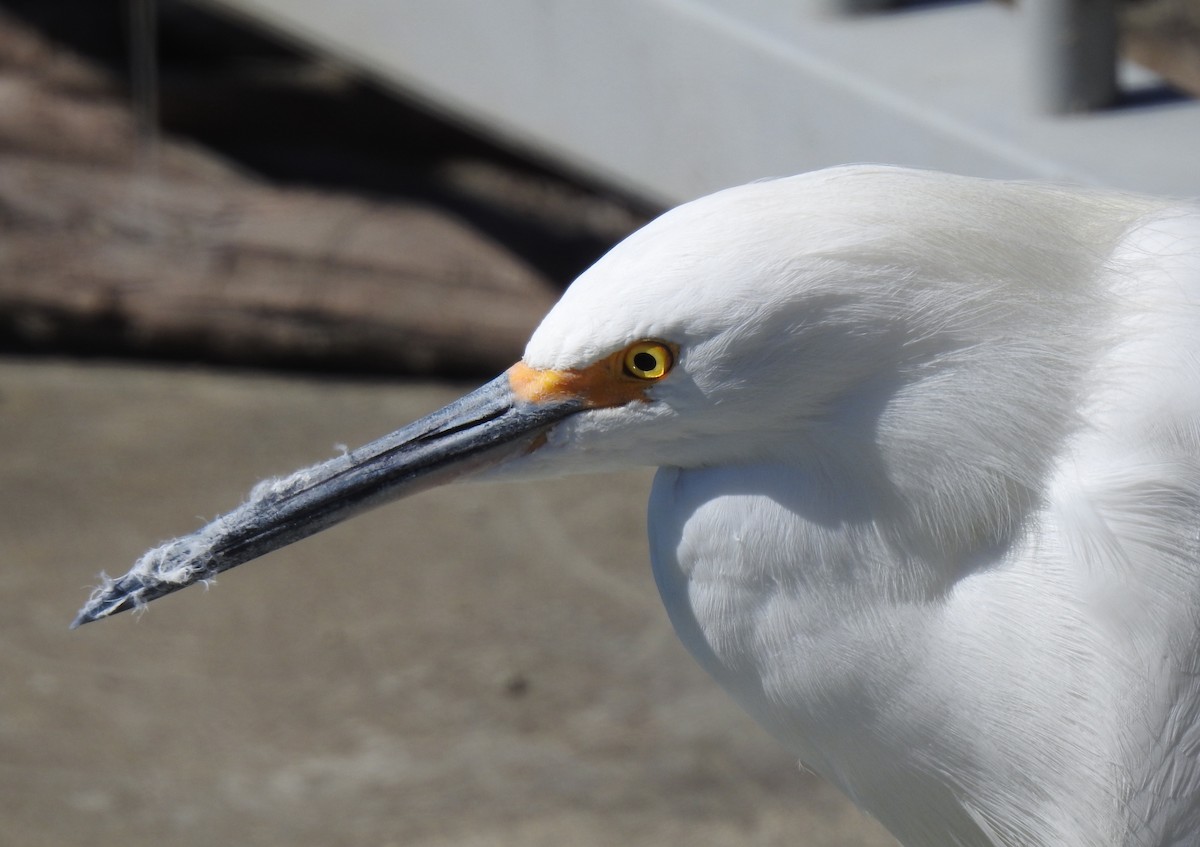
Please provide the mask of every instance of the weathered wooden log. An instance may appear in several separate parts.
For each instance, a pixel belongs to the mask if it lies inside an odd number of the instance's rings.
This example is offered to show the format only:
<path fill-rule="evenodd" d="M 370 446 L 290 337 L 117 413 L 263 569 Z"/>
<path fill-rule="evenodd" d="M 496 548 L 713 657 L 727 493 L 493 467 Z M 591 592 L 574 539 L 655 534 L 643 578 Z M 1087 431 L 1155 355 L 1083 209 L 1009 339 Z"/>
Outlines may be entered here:
<path fill-rule="evenodd" d="M 1195 96 L 1200 96 L 1200 3 L 1190 0 L 1145 0 L 1124 4 L 1122 23 L 1122 51 L 1125 58 L 1150 68 L 1176 87 Z"/>
<path fill-rule="evenodd" d="M 12 339 L 32 345 L 180 355 L 194 349 L 203 357 L 230 361 L 354 367 L 383 371 L 456 372 L 497 369 L 518 357 L 525 338 L 555 297 L 552 287 L 498 246 L 435 209 L 320 193 L 275 189 L 248 182 L 196 183 L 147 174 L 115 173 L 73 163 L 7 156 L 0 167 L 0 215 L 9 222 L 0 238 L 0 318 Z"/>
<path fill-rule="evenodd" d="M 525 338 L 555 297 L 554 287 L 509 251 L 443 210 L 413 202 L 374 202 L 353 195 L 273 187 L 236 170 L 199 147 L 164 137 L 148 152 L 129 109 L 103 71 L 59 49 L 7 16 L 0 17 L 0 340 L 6 348 L 145 354 L 257 364 L 282 364 L 395 372 L 484 372 L 503 367 L 519 356 Z"/>

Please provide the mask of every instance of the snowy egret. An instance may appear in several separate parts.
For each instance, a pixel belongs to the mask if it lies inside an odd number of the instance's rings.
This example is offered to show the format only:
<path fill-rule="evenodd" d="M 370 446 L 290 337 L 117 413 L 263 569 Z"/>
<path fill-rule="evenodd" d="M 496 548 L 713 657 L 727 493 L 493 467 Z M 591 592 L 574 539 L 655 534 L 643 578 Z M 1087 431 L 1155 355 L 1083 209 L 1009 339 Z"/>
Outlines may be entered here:
<path fill-rule="evenodd" d="M 441 410 L 359 450 L 255 488 L 244 505 L 196 532 L 147 553 L 126 576 L 100 585 L 79 614 L 77 625 L 129 609 L 317 531 L 366 508 L 457 477 L 514 477 L 659 465 L 649 501 L 652 568 L 674 627 L 696 659 L 805 765 L 829 778 L 906 845 L 1137 845 L 1200 844 L 1200 207 L 1151 199 L 880 167 L 847 167 L 731 189 L 677 208 L 624 241 L 576 281 L 534 334 L 521 361 L 497 379 Z"/>

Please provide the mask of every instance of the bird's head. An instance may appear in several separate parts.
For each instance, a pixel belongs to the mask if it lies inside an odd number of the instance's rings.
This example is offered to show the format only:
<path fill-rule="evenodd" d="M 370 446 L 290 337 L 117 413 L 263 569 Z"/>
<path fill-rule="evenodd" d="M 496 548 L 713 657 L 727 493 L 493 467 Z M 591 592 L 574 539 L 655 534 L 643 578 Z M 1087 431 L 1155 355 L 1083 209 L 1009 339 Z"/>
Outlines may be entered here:
<path fill-rule="evenodd" d="M 701 466 L 811 456 L 825 428 L 865 412 L 891 384 L 891 371 L 915 340 L 905 335 L 904 316 L 912 304 L 895 302 L 912 272 L 899 269 L 900 255 L 891 256 L 895 205 L 907 202 L 885 184 L 911 173 L 890 169 L 847 169 L 750 184 L 711 195 L 670 211 L 618 245 L 575 281 L 533 334 L 522 360 L 507 375 L 520 400 L 534 405 L 566 399 L 577 405 L 545 434 L 537 450 L 501 469 L 508 475 L 599 470 L 639 465 Z"/>
<path fill-rule="evenodd" d="M 648 465 L 700 466 L 768 461 L 858 466 L 903 488 L 905 473 L 920 467 L 909 488 L 929 487 L 929 468 L 942 468 L 950 511 L 959 508 L 951 483 L 971 461 L 1026 468 L 1064 429 L 1048 396 L 1068 390 L 1069 369 L 1056 366 L 1077 353 L 1063 308 L 1080 324 L 1088 311 L 1071 287 L 1094 259 L 1055 240 L 1069 203 L 1055 203 L 1053 194 L 943 175 L 885 168 L 845 168 L 734 188 L 674 209 L 627 239 L 577 280 L 532 336 L 521 362 L 483 387 L 422 420 L 344 456 L 255 488 L 246 504 L 195 533 L 149 552 L 126 577 L 102 585 L 79 616 L 81 623 L 138 605 L 290 543 L 374 505 L 471 474 L 527 476 Z M 1043 309 L 1039 286 L 1048 277 L 1059 287 L 1054 309 Z M 1023 458 L 1005 457 L 1004 450 L 1020 448 Z"/>
<path fill-rule="evenodd" d="M 786 461 L 822 466 L 835 474 L 869 465 L 870 454 L 882 450 L 881 462 L 927 463 L 933 456 L 901 460 L 898 439 L 961 464 L 956 443 L 976 454 L 1006 442 L 1026 450 L 1057 439 L 1066 425 L 1056 417 L 1078 368 L 1086 366 L 1085 329 L 1103 307 L 1086 288 L 1112 237 L 1093 231 L 1077 195 L 1055 189 L 895 168 L 855 166 L 744 185 L 696 200 L 666 213 L 618 245 L 573 283 L 535 332 L 508 380 L 523 403 L 569 400 L 573 409 L 543 434 L 538 449 L 496 471 L 513 476 L 651 465 L 695 466 Z M 903 467 L 875 467 L 871 475 L 903 476 Z M 1022 434 L 997 432 L 1007 422 L 1021 422 Z"/>

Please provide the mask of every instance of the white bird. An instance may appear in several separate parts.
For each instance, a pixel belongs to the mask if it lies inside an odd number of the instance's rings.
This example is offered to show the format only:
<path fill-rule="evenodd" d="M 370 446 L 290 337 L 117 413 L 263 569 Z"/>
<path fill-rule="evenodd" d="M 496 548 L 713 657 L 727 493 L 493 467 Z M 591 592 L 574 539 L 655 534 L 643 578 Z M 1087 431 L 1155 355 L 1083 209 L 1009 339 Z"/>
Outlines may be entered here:
<path fill-rule="evenodd" d="M 317 531 L 357 511 L 458 477 L 511 477 L 659 465 L 649 502 L 653 573 L 676 631 L 698 662 L 807 767 L 824 775 L 909 847 L 1135 847 L 1200 845 L 1200 207 L 1178 202 L 880 167 L 848 167 L 734 188 L 676 208 L 628 238 L 577 280 L 532 336 L 521 363 L 445 409 L 345 456 L 255 488 L 246 504 L 197 532 L 147 553 L 127 575 L 99 587 L 75 623 L 129 609 Z"/>

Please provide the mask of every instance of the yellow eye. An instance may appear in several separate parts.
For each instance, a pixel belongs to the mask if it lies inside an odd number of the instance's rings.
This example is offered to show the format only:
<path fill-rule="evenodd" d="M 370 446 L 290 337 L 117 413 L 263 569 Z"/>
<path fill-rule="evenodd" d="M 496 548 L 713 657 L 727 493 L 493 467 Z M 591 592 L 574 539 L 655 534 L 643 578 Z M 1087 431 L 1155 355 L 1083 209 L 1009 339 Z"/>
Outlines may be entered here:
<path fill-rule="evenodd" d="M 643 341 L 634 344 L 625 350 L 623 357 L 623 368 L 626 375 L 645 380 L 657 380 L 666 375 L 673 366 L 673 355 L 671 349 L 661 342 L 653 341 Z"/>

